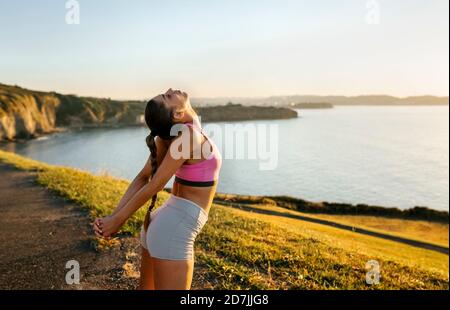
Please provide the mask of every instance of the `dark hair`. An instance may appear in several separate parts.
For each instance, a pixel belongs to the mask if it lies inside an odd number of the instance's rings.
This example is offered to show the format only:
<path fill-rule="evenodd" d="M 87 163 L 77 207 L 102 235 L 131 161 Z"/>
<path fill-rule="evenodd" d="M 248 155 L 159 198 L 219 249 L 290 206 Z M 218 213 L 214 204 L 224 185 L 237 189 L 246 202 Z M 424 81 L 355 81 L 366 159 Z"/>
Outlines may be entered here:
<path fill-rule="evenodd" d="M 163 139 L 168 140 L 172 138 L 170 132 L 173 125 L 173 113 L 171 108 L 163 101 L 159 101 L 152 99 L 147 103 L 145 111 L 145 121 L 151 132 L 146 138 L 146 142 L 151 154 L 152 177 L 155 175 L 158 168 L 157 157 L 157 149 L 155 141 L 155 137 L 159 137 Z M 157 198 L 157 193 L 151 198 L 151 203 L 145 217 L 144 225 L 146 231 L 150 222 L 150 213 L 155 206 Z"/>

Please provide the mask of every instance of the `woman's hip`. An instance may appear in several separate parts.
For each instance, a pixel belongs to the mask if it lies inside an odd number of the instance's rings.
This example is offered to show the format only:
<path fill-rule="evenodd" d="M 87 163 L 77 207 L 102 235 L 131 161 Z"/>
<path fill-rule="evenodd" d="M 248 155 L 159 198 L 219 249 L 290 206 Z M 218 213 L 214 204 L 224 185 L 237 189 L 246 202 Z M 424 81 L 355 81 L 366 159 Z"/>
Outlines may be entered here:
<path fill-rule="evenodd" d="M 143 246 L 148 249 L 151 256 L 163 259 L 176 260 L 186 260 L 193 259 L 193 247 L 195 239 L 207 221 L 208 215 L 205 210 L 191 201 L 172 195 L 171 195 L 164 205 L 151 213 L 151 221 L 149 226 L 145 235 L 141 231 L 141 241 Z"/>

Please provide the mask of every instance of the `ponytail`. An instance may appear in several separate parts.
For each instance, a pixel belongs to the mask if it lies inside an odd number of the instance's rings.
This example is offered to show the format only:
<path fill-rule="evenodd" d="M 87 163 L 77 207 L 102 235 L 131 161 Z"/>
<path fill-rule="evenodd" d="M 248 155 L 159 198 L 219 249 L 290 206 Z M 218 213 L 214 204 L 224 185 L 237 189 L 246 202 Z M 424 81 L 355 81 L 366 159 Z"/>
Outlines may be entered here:
<path fill-rule="evenodd" d="M 148 137 L 147 135 L 146 142 L 148 147 L 150 151 L 150 158 L 151 162 L 152 170 L 151 176 L 153 177 L 155 175 L 158 168 L 157 157 L 157 149 L 155 141 L 155 137 L 151 133 Z M 144 224 L 145 231 L 147 231 L 148 227 L 150 223 L 150 214 L 153 209 L 154 209 L 157 198 L 157 192 L 152 198 L 148 209 L 145 217 Z"/>

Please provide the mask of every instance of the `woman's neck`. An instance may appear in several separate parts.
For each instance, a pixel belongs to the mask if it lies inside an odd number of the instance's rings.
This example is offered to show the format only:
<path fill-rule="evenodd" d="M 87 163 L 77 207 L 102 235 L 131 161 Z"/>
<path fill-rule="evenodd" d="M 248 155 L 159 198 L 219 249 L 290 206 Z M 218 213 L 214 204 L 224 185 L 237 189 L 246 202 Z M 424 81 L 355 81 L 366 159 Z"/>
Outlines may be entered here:
<path fill-rule="evenodd" d="M 186 123 L 192 123 L 200 128 L 201 126 L 200 121 L 198 116 L 192 108 L 190 108 L 185 112 L 183 122 Z"/>

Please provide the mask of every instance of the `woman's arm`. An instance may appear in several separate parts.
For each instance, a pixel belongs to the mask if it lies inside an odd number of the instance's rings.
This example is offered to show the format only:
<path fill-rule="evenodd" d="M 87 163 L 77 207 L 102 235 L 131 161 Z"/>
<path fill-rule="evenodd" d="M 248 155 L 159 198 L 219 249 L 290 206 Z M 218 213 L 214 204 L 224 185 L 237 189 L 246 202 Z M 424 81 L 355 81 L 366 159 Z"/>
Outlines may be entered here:
<path fill-rule="evenodd" d="M 167 151 L 162 162 L 159 166 L 157 171 L 150 181 L 141 188 L 123 207 L 112 215 L 108 217 L 101 219 L 100 229 L 103 236 L 108 237 L 117 232 L 124 223 L 129 218 L 153 196 L 158 192 L 161 191 L 178 169 L 187 159 L 180 156 L 172 156 L 172 151 Z M 171 145 L 180 145 L 175 141 L 178 139 L 182 139 L 182 137 L 178 137 Z"/>
<path fill-rule="evenodd" d="M 136 176 L 127 189 L 125 193 L 112 213 L 112 215 L 116 214 L 120 210 L 121 210 L 132 197 L 148 183 L 152 173 L 151 157 L 149 157 L 146 163 L 139 173 Z M 167 151 L 167 147 L 162 140 L 156 137 L 155 141 L 157 149 L 157 159 L 158 165 L 161 163 Z M 94 230 L 96 234 L 100 237 L 99 219 L 96 219 L 94 223 Z"/>
<path fill-rule="evenodd" d="M 137 175 L 131 183 L 122 197 L 115 209 L 113 210 L 112 215 L 116 214 L 119 210 L 123 208 L 130 199 L 146 184 L 147 184 L 151 175 L 151 161 L 150 156 L 145 165 L 141 171 Z M 99 237 L 101 237 L 100 218 L 97 218 L 94 222 L 93 226 L 95 234 Z"/>
<path fill-rule="evenodd" d="M 124 207 L 129 200 L 144 186 L 148 183 L 152 173 L 151 157 L 149 157 L 145 165 L 132 182 L 112 214 L 115 214 Z M 157 137 L 155 141 L 157 149 L 157 160 L 158 166 L 161 164 L 164 158 L 167 151 L 167 146 Z"/>
<path fill-rule="evenodd" d="M 158 192 L 164 189 L 164 187 L 180 166 L 184 163 L 185 159 L 174 159 L 168 151 L 163 161 L 154 177 L 141 190 L 116 214 L 120 222 L 123 223 L 134 213 L 147 201 L 154 195 Z"/>
<path fill-rule="evenodd" d="M 122 209 L 125 204 L 149 181 L 150 175 L 143 171 L 148 170 L 147 166 L 148 166 L 150 162 L 150 158 L 149 158 L 144 168 L 137 175 L 131 183 L 123 196 L 114 210 L 112 214 L 118 213 L 117 212 L 121 209 Z"/>

